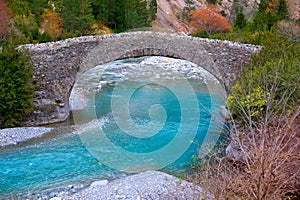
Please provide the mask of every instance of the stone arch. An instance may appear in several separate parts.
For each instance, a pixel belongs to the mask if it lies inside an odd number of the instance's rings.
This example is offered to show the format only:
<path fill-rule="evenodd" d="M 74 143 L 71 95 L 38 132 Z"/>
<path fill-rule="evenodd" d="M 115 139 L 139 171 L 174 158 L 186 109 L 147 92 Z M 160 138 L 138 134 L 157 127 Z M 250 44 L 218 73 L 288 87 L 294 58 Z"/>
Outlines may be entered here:
<path fill-rule="evenodd" d="M 228 41 L 212 40 L 175 34 L 151 32 L 130 32 L 118 34 L 94 36 L 86 36 L 54 42 L 35 44 L 31 44 L 20 46 L 19 49 L 27 49 L 31 57 L 31 61 L 34 66 L 34 78 L 36 88 L 34 102 L 36 109 L 26 120 L 23 125 L 31 125 L 44 124 L 64 121 L 69 115 L 70 108 L 69 103 L 70 94 L 77 77 L 87 70 L 91 69 L 98 65 L 112 61 L 126 58 L 144 56 L 163 56 L 177 58 L 189 61 L 205 69 L 217 78 L 220 82 L 228 87 L 232 84 L 232 80 L 241 73 L 240 67 L 251 60 L 251 55 L 260 51 L 262 47 L 253 45 L 236 43 Z"/>
<path fill-rule="evenodd" d="M 134 57 L 149 56 L 162 56 L 176 58 L 186 60 L 196 64 L 209 72 L 213 75 L 223 84 L 223 80 L 221 74 L 212 59 L 203 47 L 203 42 L 199 41 L 192 37 L 171 34 L 150 32 L 137 32 L 135 33 L 124 33 L 116 35 L 113 37 L 107 37 L 99 38 L 97 46 L 90 52 L 89 52 L 80 66 L 79 75 L 85 71 L 98 65 L 110 62 L 116 60 Z"/>

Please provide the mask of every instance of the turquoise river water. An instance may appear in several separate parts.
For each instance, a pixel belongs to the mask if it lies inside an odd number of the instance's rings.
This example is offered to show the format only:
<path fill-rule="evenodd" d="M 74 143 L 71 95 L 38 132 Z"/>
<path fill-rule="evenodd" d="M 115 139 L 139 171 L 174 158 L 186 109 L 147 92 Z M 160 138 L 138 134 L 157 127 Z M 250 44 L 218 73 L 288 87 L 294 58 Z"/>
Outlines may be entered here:
<path fill-rule="evenodd" d="M 125 174 L 104 164 L 100 164 L 85 147 L 77 134 L 70 134 L 24 146 L 2 149 L 0 152 L 0 197 L 41 191 L 70 184 L 89 183 L 95 180 L 102 179 L 113 179 Z M 180 106 L 178 99 L 169 89 L 155 84 L 148 84 L 147 86 L 138 88 L 131 97 L 129 104 L 129 108 L 131 117 L 135 123 L 141 125 L 149 123 L 150 118 L 148 113 L 151 106 L 158 104 L 163 106 L 167 116 L 165 124 L 159 132 L 151 137 L 143 138 L 137 138 L 126 134 L 121 130 L 113 119 L 110 101 L 112 95 L 113 87 L 108 87 L 95 96 L 96 103 L 95 107 L 97 117 L 102 123 L 102 129 L 113 144 L 127 151 L 137 153 L 144 153 L 156 151 L 168 144 L 176 135 L 178 130 L 182 124 L 181 113 L 184 112 Z M 219 128 L 224 125 L 219 121 L 213 120 L 214 116 L 219 115 L 219 106 L 223 104 L 221 100 L 216 104 L 211 104 L 211 98 L 219 99 L 218 96 L 209 94 L 205 88 L 205 84 L 195 81 L 191 81 L 197 97 L 200 113 L 200 117 L 197 122 L 198 126 L 196 137 L 191 142 L 191 144 L 182 156 L 161 170 L 174 174 L 182 173 L 193 162 L 193 158 L 197 155 L 199 147 L 208 133 L 208 126 Z M 107 147 L 99 141 L 99 147 L 104 148 L 103 155 L 109 151 L 109 147 Z M 189 124 L 184 125 L 186 137 L 189 137 L 189 130 Z M 117 162 L 131 162 L 130 158 L 125 160 L 120 160 Z M 109 155 L 106 159 L 120 159 Z M 195 126 L 192 122 L 190 126 Z M 192 121 L 196 119 L 188 119 Z M 148 166 L 144 166 L 146 170 Z"/>

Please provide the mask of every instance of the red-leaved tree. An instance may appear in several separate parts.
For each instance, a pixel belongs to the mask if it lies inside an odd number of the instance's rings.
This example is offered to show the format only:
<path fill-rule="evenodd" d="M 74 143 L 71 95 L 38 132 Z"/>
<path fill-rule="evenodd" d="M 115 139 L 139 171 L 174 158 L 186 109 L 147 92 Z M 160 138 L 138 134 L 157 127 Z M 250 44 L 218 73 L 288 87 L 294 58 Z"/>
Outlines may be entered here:
<path fill-rule="evenodd" d="M 190 23 L 190 26 L 194 27 L 197 31 L 203 31 L 207 33 L 209 35 L 216 33 L 222 33 L 227 32 L 231 30 L 231 26 L 228 22 L 226 18 L 220 14 L 220 13 L 216 7 L 209 7 L 205 8 L 201 8 L 197 10 L 194 10 L 190 11 L 191 17 L 192 19 Z"/>
<path fill-rule="evenodd" d="M 7 34 L 8 29 L 8 25 L 12 17 L 12 14 L 10 10 L 5 1 L 6 0 L 0 0 L 0 42 L 3 41 Z"/>

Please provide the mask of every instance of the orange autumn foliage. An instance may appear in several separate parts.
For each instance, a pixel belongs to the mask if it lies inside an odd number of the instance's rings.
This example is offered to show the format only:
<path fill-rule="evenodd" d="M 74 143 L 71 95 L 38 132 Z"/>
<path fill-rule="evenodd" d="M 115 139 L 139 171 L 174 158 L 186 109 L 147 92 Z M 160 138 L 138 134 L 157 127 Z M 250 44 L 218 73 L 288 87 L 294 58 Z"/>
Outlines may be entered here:
<path fill-rule="evenodd" d="M 40 32 L 42 33 L 46 32 L 50 34 L 51 36 L 55 38 L 59 38 L 61 35 L 63 30 L 62 25 L 63 20 L 62 20 L 61 16 L 57 13 L 52 11 L 47 11 L 42 15 L 41 20 L 41 25 Z"/>
<path fill-rule="evenodd" d="M 272 13 L 275 9 L 276 11 L 276 6 L 278 6 L 279 2 L 278 0 L 270 0 L 268 4 L 268 6 L 266 10 L 267 11 L 271 11 Z"/>
<path fill-rule="evenodd" d="M 12 17 L 12 14 L 8 6 L 7 5 L 5 0 L 0 0 L 0 42 L 5 39 L 6 36 L 8 31 L 8 25 Z"/>
<path fill-rule="evenodd" d="M 197 10 L 194 10 L 190 11 L 191 17 L 192 19 L 190 23 L 190 26 L 194 27 L 197 31 L 204 31 L 209 35 L 216 33 L 222 33 L 230 31 L 232 27 L 230 25 L 225 17 L 221 15 L 216 7 L 208 7 L 206 8 L 201 8 Z"/>

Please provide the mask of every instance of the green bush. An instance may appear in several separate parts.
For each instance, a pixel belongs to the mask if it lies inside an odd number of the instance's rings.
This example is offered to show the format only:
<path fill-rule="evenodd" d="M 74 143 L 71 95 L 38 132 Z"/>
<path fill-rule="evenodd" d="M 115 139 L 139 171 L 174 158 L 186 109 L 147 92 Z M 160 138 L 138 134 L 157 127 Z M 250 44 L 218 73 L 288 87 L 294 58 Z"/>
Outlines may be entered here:
<path fill-rule="evenodd" d="M 192 36 L 196 37 L 207 38 L 210 36 L 206 33 L 208 32 L 202 31 L 198 31 L 192 34 Z M 220 36 L 223 34 L 219 34 Z M 218 39 L 220 39 L 219 37 Z"/>
<path fill-rule="evenodd" d="M 231 107 L 231 111 L 238 117 L 242 117 L 242 112 L 237 113 L 238 109 L 250 109 L 252 117 L 257 116 L 259 112 L 263 111 L 264 106 L 266 103 L 275 105 L 272 107 L 277 107 L 278 111 L 283 110 L 290 107 L 291 108 L 295 105 L 299 105 L 300 101 L 300 43 L 296 43 L 273 33 L 265 33 L 264 36 L 265 39 L 261 42 L 264 48 L 259 54 L 254 56 L 252 64 L 244 67 L 242 75 L 236 84 L 231 90 L 231 95 L 229 95 L 229 107 Z M 233 105 L 234 100 L 239 100 L 239 105 Z M 282 102 L 284 97 L 286 100 Z"/>
<path fill-rule="evenodd" d="M 31 14 L 27 15 L 29 16 L 21 15 L 17 15 L 13 18 L 10 29 L 23 35 L 26 39 L 27 40 L 22 42 L 29 43 L 33 43 L 37 41 L 38 39 L 39 33 L 38 31 L 39 27 L 36 21 L 35 20 L 35 15 Z"/>
<path fill-rule="evenodd" d="M 230 40 L 231 41 L 243 43 L 248 44 L 262 45 L 263 46 L 267 39 L 268 40 L 271 36 L 271 38 L 275 36 L 274 35 L 272 32 L 266 31 L 255 32 L 253 33 L 245 29 L 241 30 L 237 29 L 233 31 L 225 34 L 214 34 L 209 36 L 210 40 L 211 39 Z"/>
<path fill-rule="evenodd" d="M 64 40 L 70 38 L 78 37 L 79 36 L 75 33 L 70 31 L 71 32 L 65 31 L 63 31 L 62 36 L 61 34 L 60 39 Z"/>
<path fill-rule="evenodd" d="M 232 87 L 231 90 L 232 93 L 228 95 L 228 106 L 231 111 L 233 116 L 250 116 L 254 118 L 258 116 L 261 112 L 263 112 L 266 107 L 266 105 L 269 101 L 270 97 L 270 93 L 265 92 L 260 86 L 255 86 L 250 88 L 246 93 L 239 83 L 238 83 Z"/>
<path fill-rule="evenodd" d="M 12 127 L 20 125 L 20 123 L 31 110 L 32 108 L 32 102 L 34 94 L 32 86 L 30 81 L 32 77 L 32 68 L 27 59 L 22 53 L 15 50 L 4 50 L 0 55 L 0 114 L 0 128 Z"/>
<path fill-rule="evenodd" d="M 38 42 L 40 43 L 47 42 L 55 41 L 55 38 L 51 36 L 48 32 L 44 32 L 43 34 L 39 34 L 38 38 Z"/>
<path fill-rule="evenodd" d="M 237 14 L 234 24 L 234 26 L 235 28 L 242 29 L 246 27 L 247 25 L 247 20 L 245 14 L 241 11 L 240 10 Z"/>
<path fill-rule="evenodd" d="M 208 3 L 212 4 L 216 4 L 217 2 L 217 0 L 207 0 Z"/>

